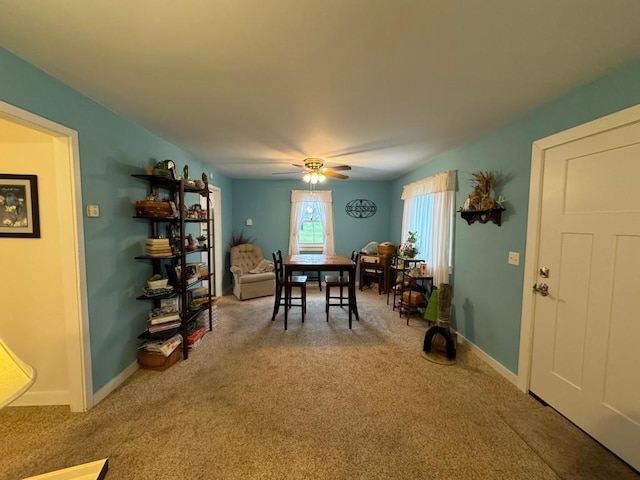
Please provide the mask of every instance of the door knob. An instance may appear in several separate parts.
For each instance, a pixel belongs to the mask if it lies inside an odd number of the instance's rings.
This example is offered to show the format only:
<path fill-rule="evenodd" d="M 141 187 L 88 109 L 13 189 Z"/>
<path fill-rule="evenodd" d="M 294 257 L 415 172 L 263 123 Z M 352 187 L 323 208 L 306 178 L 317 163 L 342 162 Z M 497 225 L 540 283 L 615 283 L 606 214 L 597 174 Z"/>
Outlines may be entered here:
<path fill-rule="evenodd" d="M 538 293 L 543 296 L 547 296 L 549 295 L 548 286 L 546 283 L 540 283 L 539 285 L 534 283 L 533 288 L 534 293 Z"/>

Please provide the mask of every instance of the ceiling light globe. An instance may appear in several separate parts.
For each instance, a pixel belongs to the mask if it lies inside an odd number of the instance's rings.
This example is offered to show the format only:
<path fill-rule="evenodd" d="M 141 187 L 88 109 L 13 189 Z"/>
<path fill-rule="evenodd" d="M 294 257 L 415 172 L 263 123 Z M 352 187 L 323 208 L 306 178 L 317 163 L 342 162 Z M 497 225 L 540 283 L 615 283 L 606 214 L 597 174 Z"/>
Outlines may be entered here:
<path fill-rule="evenodd" d="M 307 173 L 303 175 L 302 180 L 307 183 L 309 183 L 311 180 L 311 175 L 308 173 Z"/>

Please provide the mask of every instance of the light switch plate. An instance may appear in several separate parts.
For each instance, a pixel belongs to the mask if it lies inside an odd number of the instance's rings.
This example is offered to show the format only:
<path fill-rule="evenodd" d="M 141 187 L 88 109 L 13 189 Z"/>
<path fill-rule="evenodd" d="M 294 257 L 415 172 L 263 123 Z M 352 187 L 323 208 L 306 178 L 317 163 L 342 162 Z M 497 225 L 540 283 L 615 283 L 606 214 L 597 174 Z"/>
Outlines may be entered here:
<path fill-rule="evenodd" d="M 519 253 L 517 252 L 509 252 L 508 257 L 508 263 L 512 265 L 519 265 Z"/>
<path fill-rule="evenodd" d="M 87 208 L 87 216 L 90 217 L 99 217 L 99 206 L 97 205 L 87 205 L 86 210 Z"/>

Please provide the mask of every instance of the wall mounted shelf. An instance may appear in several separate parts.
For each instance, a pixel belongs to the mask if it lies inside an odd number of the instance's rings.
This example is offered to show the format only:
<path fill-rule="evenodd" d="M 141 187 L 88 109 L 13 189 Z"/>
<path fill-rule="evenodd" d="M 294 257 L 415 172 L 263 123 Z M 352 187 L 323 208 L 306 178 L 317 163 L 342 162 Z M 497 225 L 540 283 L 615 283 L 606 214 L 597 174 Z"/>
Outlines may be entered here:
<path fill-rule="evenodd" d="M 502 208 L 494 208 L 496 209 L 484 210 L 458 210 L 462 218 L 466 220 L 469 225 L 476 222 L 476 221 L 484 224 L 490 221 L 501 227 L 501 213 L 506 209 Z"/>

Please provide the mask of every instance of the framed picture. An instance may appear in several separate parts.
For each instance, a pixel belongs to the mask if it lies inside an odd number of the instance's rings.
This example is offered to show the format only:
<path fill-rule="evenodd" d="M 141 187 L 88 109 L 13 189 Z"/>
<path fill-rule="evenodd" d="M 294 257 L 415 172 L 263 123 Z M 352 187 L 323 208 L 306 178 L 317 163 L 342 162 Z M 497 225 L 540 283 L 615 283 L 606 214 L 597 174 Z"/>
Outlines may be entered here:
<path fill-rule="evenodd" d="M 39 211 L 37 181 L 37 175 L 0 174 L 0 237 L 35 238 L 40 238 Z"/>

